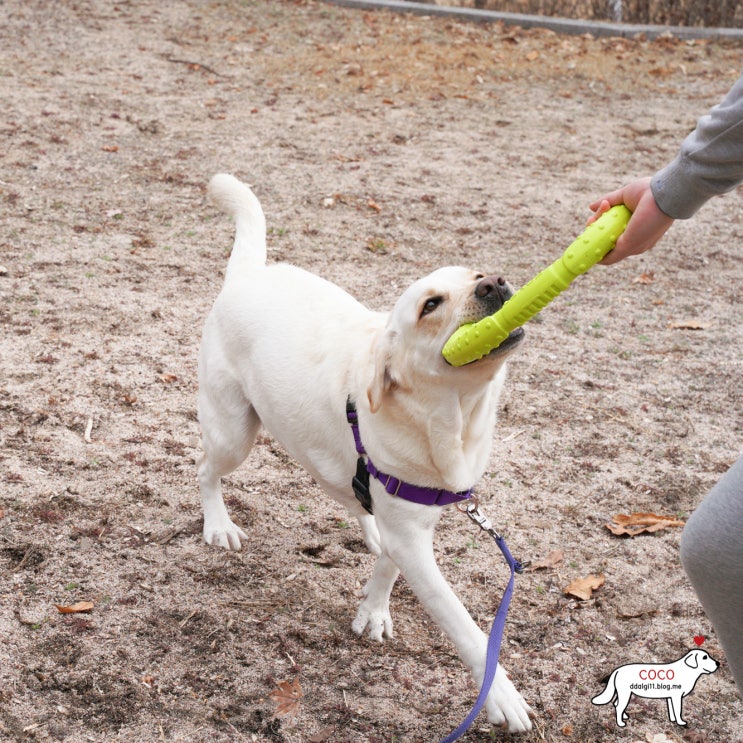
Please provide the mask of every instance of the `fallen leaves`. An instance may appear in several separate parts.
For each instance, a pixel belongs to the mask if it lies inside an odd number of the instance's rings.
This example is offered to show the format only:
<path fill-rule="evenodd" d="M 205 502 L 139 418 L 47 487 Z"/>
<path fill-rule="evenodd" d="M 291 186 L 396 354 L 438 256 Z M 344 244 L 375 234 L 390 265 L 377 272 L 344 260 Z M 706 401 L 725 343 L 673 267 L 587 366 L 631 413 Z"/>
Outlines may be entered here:
<path fill-rule="evenodd" d="M 86 613 L 91 611 L 94 607 L 94 603 L 89 601 L 80 601 L 76 603 L 68 606 L 56 605 L 55 606 L 60 613 L 65 614 Z"/>
<path fill-rule="evenodd" d="M 668 327 L 672 329 L 685 330 L 703 330 L 711 327 L 711 323 L 694 320 L 683 320 L 679 321 L 676 321 L 669 323 Z"/>
<path fill-rule="evenodd" d="M 565 552 L 560 549 L 551 551 L 547 556 L 532 563 L 526 570 L 528 572 L 544 569 L 554 569 L 564 558 Z"/>
<path fill-rule="evenodd" d="M 633 741 L 633 743 L 675 743 L 674 739 L 667 737 L 665 733 L 646 733 L 644 740 Z"/>
<path fill-rule="evenodd" d="M 617 616 L 622 619 L 635 619 L 647 616 L 648 617 L 653 617 L 657 615 L 659 609 L 655 608 L 637 607 L 628 609 L 624 607 L 617 608 Z"/>
<path fill-rule="evenodd" d="M 640 284 L 647 285 L 651 284 L 655 282 L 655 275 L 653 271 L 648 271 L 650 272 L 645 272 L 636 277 L 632 279 L 632 283 L 636 283 Z"/>
<path fill-rule="evenodd" d="M 277 688 L 272 691 L 269 697 L 277 706 L 275 712 L 276 716 L 286 716 L 295 714 L 298 712 L 303 694 L 298 679 L 296 678 L 292 681 L 283 681 L 278 683 Z"/>
<path fill-rule="evenodd" d="M 589 600 L 592 596 L 593 592 L 604 585 L 605 579 L 604 574 L 596 575 L 591 574 L 583 578 L 575 579 L 562 591 L 567 595 L 583 600 Z"/>
<path fill-rule="evenodd" d="M 663 529 L 684 526 L 684 522 L 673 517 L 669 516 L 663 516 L 651 513 L 638 512 L 627 515 L 623 514 L 618 514 L 612 517 L 612 522 L 605 524 L 606 528 L 614 534 L 618 536 L 623 536 L 627 535 L 633 537 L 643 533 L 653 533 Z"/>
<path fill-rule="evenodd" d="M 335 730 L 335 728 L 331 726 L 326 726 L 313 735 L 308 738 L 308 743 L 325 743 L 332 735 Z"/>
<path fill-rule="evenodd" d="M 684 526 L 684 522 L 671 516 L 666 516 L 643 512 L 637 512 L 630 514 L 616 514 L 609 523 L 605 524 L 606 528 L 617 536 L 628 536 L 632 537 L 644 533 L 654 533 L 663 529 Z M 591 599 L 594 591 L 605 584 L 605 574 L 591 575 L 573 580 L 563 591 L 564 595 L 584 601 Z M 529 572 L 540 569 L 554 569 L 564 558 L 564 552 L 560 550 L 555 550 L 528 568 Z M 634 614 L 621 615 L 625 618 L 639 616 Z"/>

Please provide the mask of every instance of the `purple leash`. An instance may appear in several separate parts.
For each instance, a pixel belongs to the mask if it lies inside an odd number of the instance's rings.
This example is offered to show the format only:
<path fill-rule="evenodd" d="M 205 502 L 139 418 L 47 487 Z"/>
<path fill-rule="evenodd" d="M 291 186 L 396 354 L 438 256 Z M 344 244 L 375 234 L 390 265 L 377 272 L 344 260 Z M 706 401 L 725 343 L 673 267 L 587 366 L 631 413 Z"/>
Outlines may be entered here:
<path fill-rule="evenodd" d="M 484 705 L 486 699 L 491 687 L 496 673 L 506 619 L 515 584 L 515 573 L 523 572 L 523 566 L 512 555 L 502 536 L 494 529 L 489 521 L 479 509 L 478 503 L 475 499 L 464 508 L 459 508 L 466 514 L 481 528 L 492 536 L 502 553 L 510 569 L 510 578 L 495 616 L 488 640 L 485 671 L 481 689 L 473 707 L 467 716 L 456 729 L 440 742 L 443 743 L 452 743 L 460 738 L 471 726 Z"/>

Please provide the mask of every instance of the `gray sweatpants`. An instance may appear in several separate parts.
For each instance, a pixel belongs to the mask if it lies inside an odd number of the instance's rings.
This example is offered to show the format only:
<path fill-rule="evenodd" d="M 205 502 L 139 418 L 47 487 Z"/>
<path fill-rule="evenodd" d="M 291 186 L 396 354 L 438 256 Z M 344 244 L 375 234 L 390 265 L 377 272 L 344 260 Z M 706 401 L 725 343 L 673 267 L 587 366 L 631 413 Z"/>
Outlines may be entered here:
<path fill-rule="evenodd" d="M 704 609 L 714 627 L 739 691 L 743 694 L 743 456 L 741 456 L 709 493 L 689 519 L 683 531 L 681 542 L 681 560 Z"/>

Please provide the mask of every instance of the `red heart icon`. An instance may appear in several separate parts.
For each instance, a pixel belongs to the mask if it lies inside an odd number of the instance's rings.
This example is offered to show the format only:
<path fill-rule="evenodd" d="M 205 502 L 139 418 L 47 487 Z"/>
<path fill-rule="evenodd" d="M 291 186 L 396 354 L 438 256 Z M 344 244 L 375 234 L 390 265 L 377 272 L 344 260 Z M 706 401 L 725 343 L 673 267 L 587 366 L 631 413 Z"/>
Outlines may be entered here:
<path fill-rule="evenodd" d="M 693 640 L 697 646 L 701 646 L 704 642 L 706 638 L 704 636 L 698 635 L 699 636 L 694 636 Z"/>

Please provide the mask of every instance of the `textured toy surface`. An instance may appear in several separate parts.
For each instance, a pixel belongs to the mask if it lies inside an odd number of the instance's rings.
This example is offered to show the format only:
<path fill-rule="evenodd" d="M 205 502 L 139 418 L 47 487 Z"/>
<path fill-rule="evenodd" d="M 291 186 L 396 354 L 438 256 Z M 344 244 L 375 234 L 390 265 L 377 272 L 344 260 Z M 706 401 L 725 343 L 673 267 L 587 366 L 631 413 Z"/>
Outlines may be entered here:
<path fill-rule="evenodd" d="M 497 347 L 516 329 L 524 324 L 541 310 L 559 294 L 578 276 L 600 261 L 613 247 L 629 221 L 631 213 L 625 206 L 614 206 L 587 228 L 564 252 L 555 262 L 546 268 L 514 294 L 496 313 L 480 321 L 462 326 L 449 338 L 442 351 L 447 362 L 454 366 L 462 366 L 481 358 Z"/>

